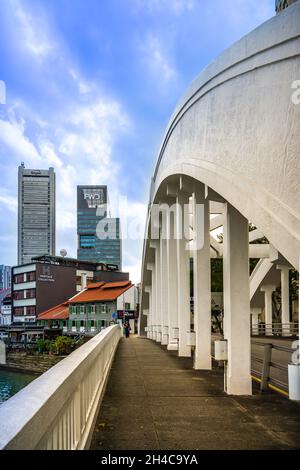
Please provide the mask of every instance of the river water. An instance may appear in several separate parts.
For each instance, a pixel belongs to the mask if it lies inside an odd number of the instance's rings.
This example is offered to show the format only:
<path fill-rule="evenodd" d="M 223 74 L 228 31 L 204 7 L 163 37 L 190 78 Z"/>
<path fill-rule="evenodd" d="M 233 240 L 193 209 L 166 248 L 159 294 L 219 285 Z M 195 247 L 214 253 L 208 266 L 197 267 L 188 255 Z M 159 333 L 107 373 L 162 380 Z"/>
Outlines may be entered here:
<path fill-rule="evenodd" d="M 0 369 L 0 405 L 5 401 L 15 394 L 24 387 L 37 377 L 36 375 L 25 373 L 13 372 Z"/>

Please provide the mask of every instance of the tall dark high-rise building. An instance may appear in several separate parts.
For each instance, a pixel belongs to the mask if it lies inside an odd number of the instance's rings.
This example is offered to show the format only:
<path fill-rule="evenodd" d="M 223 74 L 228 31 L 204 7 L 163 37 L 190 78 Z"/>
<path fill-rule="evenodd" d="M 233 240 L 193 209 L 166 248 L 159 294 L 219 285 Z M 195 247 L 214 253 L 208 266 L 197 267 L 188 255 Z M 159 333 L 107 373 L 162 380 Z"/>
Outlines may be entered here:
<path fill-rule="evenodd" d="M 99 263 L 116 264 L 121 271 L 122 266 L 122 258 L 120 228 L 120 219 L 108 217 L 107 207 L 108 203 L 107 186 L 77 186 L 77 228 L 78 242 L 77 259 L 82 260 L 91 261 Z"/>
<path fill-rule="evenodd" d="M 25 169 L 24 163 L 19 167 L 18 180 L 18 264 L 30 263 L 33 257 L 40 255 L 46 254 L 55 255 L 55 176 L 54 169 L 44 170 Z"/>

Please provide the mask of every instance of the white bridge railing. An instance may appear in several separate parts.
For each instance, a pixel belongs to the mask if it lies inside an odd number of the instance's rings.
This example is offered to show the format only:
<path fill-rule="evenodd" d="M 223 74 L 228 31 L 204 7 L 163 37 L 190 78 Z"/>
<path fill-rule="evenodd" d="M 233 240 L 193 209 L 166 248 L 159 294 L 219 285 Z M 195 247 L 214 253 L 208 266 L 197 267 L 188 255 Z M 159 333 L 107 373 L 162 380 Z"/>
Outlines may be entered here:
<path fill-rule="evenodd" d="M 121 329 L 119 325 L 114 325 L 104 330 L 27 386 L 0 406 L 0 449 L 83 449 L 89 447 L 94 425 L 99 409 L 112 362 L 121 334 Z"/>

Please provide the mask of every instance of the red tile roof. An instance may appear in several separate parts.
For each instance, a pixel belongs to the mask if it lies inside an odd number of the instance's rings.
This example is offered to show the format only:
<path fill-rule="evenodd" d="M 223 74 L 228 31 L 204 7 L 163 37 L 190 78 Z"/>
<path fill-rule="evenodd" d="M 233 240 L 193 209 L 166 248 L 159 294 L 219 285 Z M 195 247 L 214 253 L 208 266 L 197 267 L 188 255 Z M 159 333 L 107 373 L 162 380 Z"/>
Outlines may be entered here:
<path fill-rule="evenodd" d="M 64 319 L 62 320 L 68 319 L 69 315 L 68 302 L 65 302 L 61 304 L 51 308 L 46 311 L 37 316 L 39 317 L 36 319 L 41 320 L 59 320 Z"/>
<path fill-rule="evenodd" d="M 129 281 L 119 281 L 121 282 L 101 283 L 95 283 L 89 284 L 85 290 L 70 299 L 69 302 L 72 304 L 79 303 L 92 302 L 111 301 L 115 300 L 126 291 L 134 285 Z"/>
<path fill-rule="evenodd" d="M 87 286 L 88 289 L 94 289 L 102 286 L 106 283 L 104 282 L 99 282 L 95 283 L 89 283 Z"/>

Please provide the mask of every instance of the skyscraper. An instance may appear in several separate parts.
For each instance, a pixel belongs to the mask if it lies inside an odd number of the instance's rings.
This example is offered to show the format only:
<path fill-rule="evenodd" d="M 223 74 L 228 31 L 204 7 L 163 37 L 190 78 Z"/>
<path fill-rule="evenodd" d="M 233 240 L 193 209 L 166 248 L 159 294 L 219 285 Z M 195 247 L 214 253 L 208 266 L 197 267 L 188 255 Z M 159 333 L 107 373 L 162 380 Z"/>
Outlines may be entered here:
<path fill-rule="evenodd" d="M 6 289 L 10 289 L 11 287 L 11 267 L 9 266 L 4 265 L 0 265 L 0 290 Z"/>
<path fill-rule="evenodd" d="M 19 166 L 18 181 L 18 264 L 30 263 L 32 258 L 39 255 L 48 254 L 55 255 L 55 175 L 53 167 L 48 170 L 38 170 L 26 169 L 23 163 Z"/>
<path fill-rule="evenodd" d="M 107 210 L 108 199 L 107 192 L 107 186 L 91 186 L 77 186 L 77 228 L 78 242 L 77 259 L 110 264 L 117 264 L 120 271 L 122 266 L 122 261 L 120 231 L 120 219 L 108 217 Z"/>

